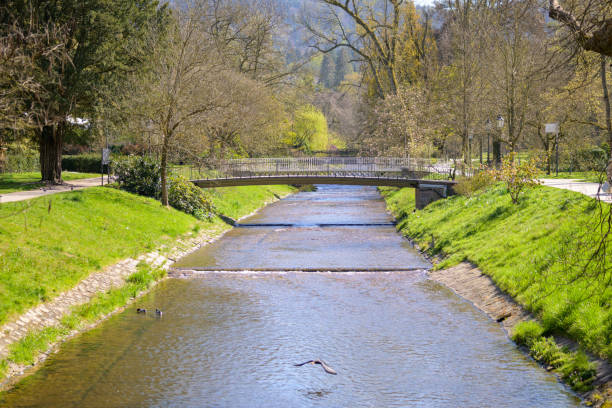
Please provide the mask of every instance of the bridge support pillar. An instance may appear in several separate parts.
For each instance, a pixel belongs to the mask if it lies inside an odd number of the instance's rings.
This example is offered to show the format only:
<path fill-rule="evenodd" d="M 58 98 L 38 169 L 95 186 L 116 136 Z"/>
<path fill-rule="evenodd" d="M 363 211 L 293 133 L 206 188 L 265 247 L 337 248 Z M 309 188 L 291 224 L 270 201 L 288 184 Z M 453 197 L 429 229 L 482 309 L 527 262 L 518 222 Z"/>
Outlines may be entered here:
<path fill-rule="evenodd" d="M 424 208 L 431 203 L 454 194 L 451 187 L 447 187 L 446 185 L 437 185 L 433 184 L 419 183 L 415 191 L 415 204 L 416 208 L 420 210 Z"/>

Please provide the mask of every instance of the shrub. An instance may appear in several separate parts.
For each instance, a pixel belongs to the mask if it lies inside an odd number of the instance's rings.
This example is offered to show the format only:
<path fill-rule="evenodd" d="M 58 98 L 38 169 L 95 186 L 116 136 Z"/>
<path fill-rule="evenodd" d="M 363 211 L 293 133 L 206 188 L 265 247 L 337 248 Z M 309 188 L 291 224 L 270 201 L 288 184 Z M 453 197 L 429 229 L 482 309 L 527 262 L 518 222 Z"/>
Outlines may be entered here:
<path fill-rule="evenodd" d="M 92 153 L 91 154 L 67 155 L 62 157 L 62 169 L 66 171 L 82 172 L 87 173 L 97 173 L 101 171 L 101 155 Z"/>
<path fill-rule="evenodd" d="M 566 355 L 556 343 L 553 338 L 540 337 L 532 341 L 530 350 L 530 354 L 534 359 L 550 366 L 553 368 L 557 368 L 563 365 L 567 359 Z"/>
<path fill-rule="evenodd" d="M 21 153 L 13 154 L 9 153 L 6 157 L 5 171 L 10 172 L 29 172 L 38 171 L 40 168 L 39 154 L 35 153 L 32 154 L 28 153 Z"/>
<path fill-rule="evenodd" d="M 192 215 L 200 219 L 210 219 L 214 214 L 214 208 L 211 201 L 205 192 L 182 176 L 171 176 L 169 180 L 168 199 L 171 206 L 179 210 Z"/>
<path fill-rule="evenodd" d="M 538 184 L 537 178 L 538 172 L 537 161 L 534 159 L 518 163 L 516 159 L 516 153 L 511 153 L 503 160 L 502 167 L 496 173 L 496 178 L 505 183 L 508 191 L 514 204 L 518 204 L 518 201 L 521 194 L 526 188 L 532 187 Z"/>
<path fill-rule="evenodd" d="M 17 143 L 15 144 L 10 144 L 6 147 L 0 146 L 0 172 L 7 172 L 11 173 L 24 172 L 32 172 L 40 170 L 39 161 L 39 154 L 37 150 L 26 144 Z"/>
<path fill-rule="evenodd" d="M 562 163 L 559 165 L 566 170 L 579 171 L 602 171 L 606 166 L 608 161 L 609 155 L 606 149 L 608 146 L 597 147 L 599 146 L 591 146 L 589 147 L 569 152 L 562 157 Z"/>
<path fill-rule="evenodd" d="M 485 169 L 481 169 L 480 171 L 476 173 L 473 177 L 461 177 L 453 188 L 457 194 L 466 196 L 470 197 L 479 191 L 483 190 L 491 185 L 495 182 L 495 178 L 493 173 L 489 170 Z"/>
<path fill-rule="evenodd" d="M 583 352 L 579 351 L 575 353 L 559 347 L 551 336 L 550 338 L 543 337 L 544 330 L 536 321 L 522 322 L 515 326 L 512 338 L 517 344 L 529 347 L 529 354 L 537 361 L 554 369 L 558 369 L 564 381 L 570 385 L 572 389 L 582 392 L 590 390 L 596 374 L 594 366 Z"/>
<path fill-rule="evenodd" d="M 589 361 L 587 357 L 583 352 L 580 351 L 570 356 L 565 363 L 561 366 L 560 370 L 562 377 L 574 390 L 582 392 L 592 390 L 592 384 L 595 378 L 596 372 L 594 364 Z"/>
<path fill-rule="evenodd" d="M 531 346 L 535 341 L 543 335 L 544 330 L 540 324 L 534 321 L 526 321 L 518 324 L 514 327 L 514 331 L 512 335 L 512 339 L 519 345 Z"/>
<path fill-rule="evenodd" d="M 137 194 L 150 197 L 159 198 L 161 189 L 160 181 L 161 179 L 161 170 L 160 163 L 153 159 L 139 156 L 129 156 L 112 161 L 112 168 L 119 184 L 120 189 Z"/>

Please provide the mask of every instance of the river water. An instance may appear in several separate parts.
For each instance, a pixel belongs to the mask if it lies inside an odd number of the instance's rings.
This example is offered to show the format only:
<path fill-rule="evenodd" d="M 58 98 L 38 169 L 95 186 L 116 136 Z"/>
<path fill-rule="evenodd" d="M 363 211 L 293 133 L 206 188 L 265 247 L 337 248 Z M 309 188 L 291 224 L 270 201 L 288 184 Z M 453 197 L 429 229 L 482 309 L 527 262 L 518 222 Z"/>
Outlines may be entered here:
<path fill-rule="evenodd" d="M 510 343 L 500 326 L 446 288 L 428 279 L 423 269 L 429 265 L 395 231 L 375 188 L 324 186 L 315 192 L 301 192 L 269 206 L 212 244 L 183 259 L 177 266 L 197 270 L 189 279 L 168 279 L 123 313 L 114 316 L 95 329 L 65 343 L 60 352 L 50 357 L 40 370 L 0 397 L 0 405 L 14 407 L 469 407 L 579 407 L 579 400 Z M 314 357 L 324 359 L 339 375 L 327 375 L 318 365 L 293 366 Z M 162 319 L 135 314 L 135 307 L 163 308 Z"/>

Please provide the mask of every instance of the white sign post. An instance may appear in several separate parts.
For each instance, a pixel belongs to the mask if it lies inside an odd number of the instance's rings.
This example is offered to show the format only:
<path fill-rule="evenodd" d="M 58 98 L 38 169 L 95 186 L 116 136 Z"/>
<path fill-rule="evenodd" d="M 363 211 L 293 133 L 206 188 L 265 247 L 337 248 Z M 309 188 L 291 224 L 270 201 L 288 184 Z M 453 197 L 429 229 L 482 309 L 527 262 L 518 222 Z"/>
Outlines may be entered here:
<path fill-rule="evenodd" d="M 106 148 L 103 148 L 102 151 L 101 170 L 101 184 L 104 185 L 103 183 L 104 169 L 104 165 L 109 165 L 110 161 L 110 149 Z M 110 184 L 110 179 L 109 182 Z"/>
<path fill-rule="evenodd" d="M 558 177 L 559 167 L 559 145 L 558 141 L 559 129 L 559 124 L 557 123 L 548 123 L 550 124 L 545 124 L 545 132 L 546 134 L 553 133 L 555 134 L 555 140 L 556 160 L 556 174 Z"/>
<path fill-rule="evenodd" d="M 110 162 L 110 149 L 106 148 L 105 147 L 102 151 L 102 164 L 104 165 L 108 165 Z"/>

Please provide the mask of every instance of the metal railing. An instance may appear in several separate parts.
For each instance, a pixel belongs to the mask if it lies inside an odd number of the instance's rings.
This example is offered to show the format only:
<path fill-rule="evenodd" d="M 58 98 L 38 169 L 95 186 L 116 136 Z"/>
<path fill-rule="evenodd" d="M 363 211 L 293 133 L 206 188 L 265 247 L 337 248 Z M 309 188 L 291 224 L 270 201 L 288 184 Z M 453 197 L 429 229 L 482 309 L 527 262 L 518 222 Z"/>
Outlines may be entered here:
<path fill-rule="evenodd" d="M 202 179 L 220 179 L 249 177 L 292 176 L 309 175 L 343 177 L 380 177 L 432 179 L 448 179 L 458 175 L 471 175 L 472 171 L 461 166 L 459 161 L 453 160 L 441 160 L 414 158 L 373 157 L 306 157 L 302 158 L 264 158 L 238 159 L 214 161 L 199 165 L 174 166 L 171 171 L 175 174 L 180 174 L 191 180 Z"/>

